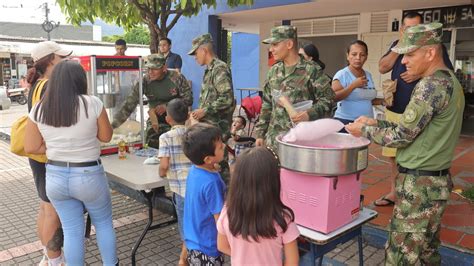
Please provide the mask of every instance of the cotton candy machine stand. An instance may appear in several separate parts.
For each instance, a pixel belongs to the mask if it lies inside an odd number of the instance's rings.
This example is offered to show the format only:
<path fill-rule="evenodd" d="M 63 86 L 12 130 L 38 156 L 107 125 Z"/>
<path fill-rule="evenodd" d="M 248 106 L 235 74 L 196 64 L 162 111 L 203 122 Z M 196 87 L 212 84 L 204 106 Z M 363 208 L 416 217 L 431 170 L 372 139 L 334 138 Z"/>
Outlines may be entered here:
<path fill-rule="evenodd" d="M 281 163 L 281 196 L 283 203 L 292 209 L 295 214 L 295 222 L 300 225 L 325 234 L 329 233 L 349 223 L 358 217 L 360 210 L 360 197 L 361 187 L 360 172 L 366 169 L 368 165 L 368 148 L 370 141 L 365 138 L 357 138 L 348 134 L 334 133 L 311 143 L 287 143 L 282 141 L 282 136 L 277 137 L 279 158 Z"/>

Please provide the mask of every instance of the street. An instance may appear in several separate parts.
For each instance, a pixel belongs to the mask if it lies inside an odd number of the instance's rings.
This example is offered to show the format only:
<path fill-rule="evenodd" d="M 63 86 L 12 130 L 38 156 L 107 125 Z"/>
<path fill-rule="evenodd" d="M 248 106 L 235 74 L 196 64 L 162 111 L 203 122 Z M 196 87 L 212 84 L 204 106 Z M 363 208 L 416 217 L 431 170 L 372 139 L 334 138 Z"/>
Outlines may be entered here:
<path fill-rule="evenodd" d="M 26 115 L 28 112 L 27 104 L 23 105 L 19 105 L 18 103 L 14 102 L 9 109 L 5 110 L 0 110 L 0 133 L 4 133 L 10 136 L 10 132 L 11 126 L 17 119 L 23 115 Z"/>

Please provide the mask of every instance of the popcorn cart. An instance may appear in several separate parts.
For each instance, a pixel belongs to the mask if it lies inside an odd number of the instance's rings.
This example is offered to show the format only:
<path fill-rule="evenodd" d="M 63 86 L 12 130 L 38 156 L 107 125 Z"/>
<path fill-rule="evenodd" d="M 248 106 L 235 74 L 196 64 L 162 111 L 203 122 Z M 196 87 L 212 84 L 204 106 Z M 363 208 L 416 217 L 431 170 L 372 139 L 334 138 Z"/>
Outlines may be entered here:
<path fill-rule="evenodd" d="M 88 84 L 88 94 L 96 96 L 102 100 L 110 122 L 112 122 L 115 114 L 120 111 L 120 109 L 135 85 L 138 84 L 139 92 L 139 104 L 136 109 L 122 125 L 114 130 L 112 140 L 108 143 L 101 143 L 101 155 L 109 154 L 118 152 L 118 143 L 122 140 L 126 141 L 129 148 L 141 148 L 144 144 L 144 129 L 145 123 L 143 99 L 142 79 L 143 75 L 141 57 L 135 56 L 98 56 L 93 55 L 76 57 L 75 60 L 79 61 L 86 72 Z"/>

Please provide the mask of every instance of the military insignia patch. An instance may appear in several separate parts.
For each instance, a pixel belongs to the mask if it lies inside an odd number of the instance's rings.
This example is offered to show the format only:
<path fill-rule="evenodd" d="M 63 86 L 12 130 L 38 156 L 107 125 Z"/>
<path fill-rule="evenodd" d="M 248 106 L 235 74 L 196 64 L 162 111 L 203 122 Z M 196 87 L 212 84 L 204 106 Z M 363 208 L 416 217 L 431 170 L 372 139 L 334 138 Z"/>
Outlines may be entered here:
<path fill-rule="evenodd" d="M 417 112 L 413 108 L 409 108 L 408 110 L 407 108 L 403 115 L 404 116 L 404 120 L 409 123 L 414 122 L 417 116 Z"/>

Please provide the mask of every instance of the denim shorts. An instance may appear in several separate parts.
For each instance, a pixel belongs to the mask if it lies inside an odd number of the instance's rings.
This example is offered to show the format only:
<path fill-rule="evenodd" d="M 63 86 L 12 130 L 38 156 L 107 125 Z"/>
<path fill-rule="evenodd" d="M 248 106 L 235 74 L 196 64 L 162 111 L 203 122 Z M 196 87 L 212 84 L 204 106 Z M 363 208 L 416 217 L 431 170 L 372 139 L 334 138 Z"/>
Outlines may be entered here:
<path fill-rule="evenodd" d="M 177 216 L 179 232 L 182 240 L 184 241 L 183 218 L 184 220 L 184 197 L 183 197 L 176 193 L 173 193 L 173 204 L 174 204 Z"/>

